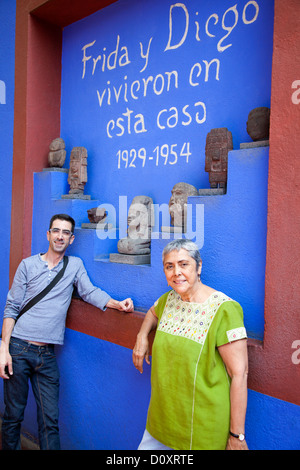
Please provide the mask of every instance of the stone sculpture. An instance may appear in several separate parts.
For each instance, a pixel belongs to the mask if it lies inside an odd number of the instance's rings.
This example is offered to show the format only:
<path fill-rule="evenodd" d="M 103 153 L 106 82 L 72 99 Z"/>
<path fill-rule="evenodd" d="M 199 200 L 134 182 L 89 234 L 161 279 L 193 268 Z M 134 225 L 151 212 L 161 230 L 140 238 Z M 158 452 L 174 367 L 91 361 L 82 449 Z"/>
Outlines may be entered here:
<path fill-rule="evenodd" d="M 68 177 L 68 182 L 70 186 L 69 195 L 79 195 L 83 194 L 85 185 L 87 181 L 87 152 L 86 148 L 82 147 L 74 147 L 71 152 L 70 161 L 70 165 Z"/>
<path fill-rule="evenodd" d="M 88 210 L 87 209 L 88 218 L 91 224 L 97 224 L 100 222 L 104 222 L 107 216 L 107 212 L 105 208 L 100 208 L 96 207 Z"/>
<path fill-rule="evenodd" d="M 251 110 L 248 116 L 247 127 L 247 132 L 253 141 L 260 141 L 269 139 L 270 115 L 270 109 L 267 107 L 258 107 Z"/>
<path fill-rule="evenodd" d="M 133 200 L 129 208 L 127 221 L 128 223 L 127 237 L 118 241 L 118 252 L 125 254 L 150 254 L 151 235 L 152 209 L 153 201 L 150 197 L 144 196 L 136 196 Z"/>
<path fill-rule="evenodd" d="M 151 238 L 151 233 L 153 222 L 153 199 L 147 196 L 135 196 L 129 208 L 127 221 L 128 225 L 127 233 L 127 237 L 119 240 L 117 245 L 118 253 L 110 253 L 110 261 L 112 262 L 137 265 L 140 264 L 150 264 Z"/>
<path fill-rule="evenodd" d="M 87 213 L 89 221 L 88 223 L 85 222 L 81 223 L 81 228 L 84 229 L 96 229 L 98 238 L 102 238 L 100 234 L 99 236 L 99 231 L 103 231 L 107 232 L 109 230 L 113 229 L 113 224 L 109 222 L 109 216 L 107 211 L 105 208 L 98 206 L 87 210 Z"/>
<path fill-rule="evenodd" d="M 229 151 L 233 149 L 232 134 L 227 128 L 214 128 L 207 134 L 205 150 L 205 171 L 209 173 L 209 178 L 210 188 L 222 188 L 226 191 L 227 181 L 228 155 Z"/>
<path fill-rule="evenodd" d="M 65 145 L 65 141 L 61 138 L 55 138 L 50 144 L 49 148 L 50 152 L 48 154 L 48 162 L 50 167 L 58 168 L 62 168 L 64 164 L 66 156 Z"/>
<path fill-rule="evenodd" d="M 178 182 L 172 189 L 172 195 L 169 202 L 169 211 L 171 218 L 171 225 L 175 227 L 183 228 L 187 227 L 186 226 L 187 200 L 189 196 L 197 196 L 198 192 L 196 188 L 192 185 L 184 182 Z"/>

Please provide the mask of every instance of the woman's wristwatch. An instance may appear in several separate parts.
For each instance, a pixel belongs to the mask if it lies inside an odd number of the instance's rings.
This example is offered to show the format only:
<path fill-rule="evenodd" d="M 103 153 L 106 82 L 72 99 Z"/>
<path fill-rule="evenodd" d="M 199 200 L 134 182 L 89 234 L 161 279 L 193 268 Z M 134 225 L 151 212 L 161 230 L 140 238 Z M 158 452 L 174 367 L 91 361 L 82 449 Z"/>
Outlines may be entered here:
<path fill-rule="evenodd" d="M 240 440 L 240 441 L 244 441 L 245 439 L 245 435 L 241 433 L 239 434 L 235 434 L 230 431 L 229 430 L 230 435 Z"/>

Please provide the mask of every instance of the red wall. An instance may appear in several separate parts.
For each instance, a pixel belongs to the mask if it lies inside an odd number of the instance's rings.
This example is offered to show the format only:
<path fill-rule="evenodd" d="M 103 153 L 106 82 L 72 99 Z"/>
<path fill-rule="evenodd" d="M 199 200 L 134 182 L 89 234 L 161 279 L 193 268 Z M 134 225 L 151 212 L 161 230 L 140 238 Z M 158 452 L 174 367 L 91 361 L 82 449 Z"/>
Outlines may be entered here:
<path fill-rule="evenodd" d="M 300 366 L 293 363 L 291 357 L 293 352 L 292 345 L 295 340 L 300 340 L 300 317 L 299 313 L 300 291 L 300 208 L 300 154 L 300 104 L 293 104 L 292 95 L 295 91 L 292 87 L 293 82 L 300 79 L 300 64 L 298 59 L 300 55 L 300 0 L 275 0 L 275 14 L 273 57 L 271 108 L 270 150 L 269 169 L 267 253 L 265 309 L 265 330 L 264 347 L 252 350 L 250 354 L 250 384 L 253 389 L 300 405 Z"/>
<path fill-rule="evenodd" d="M 300 2 L 296 0 L 275 0 L 274 43 L 272 82 L 268 214 L 265 314 L 265 335 L 263 344 L 249 340 L 249 360 L 250 364 L 249 387 L 254 390 L 300 405 L 300 367 L 292 362 L 292 345 L 295 340 L 300 340 L 299 314 L 300 294 L 299 282 L 300 224 L 300 192 L 297 177 L 300 172 L 300 160 L 296 151 L 300 148 L 300 104 L 292 103 L 292 83 L 300 78 Z M 10 272 L 12 277 L 22 257 L 30 255 L 33 181 L 32 173 L 45 167 L 48 151 L 48 142 L 59 135 L 60 123 L 60 74 L 61 52 L 61 27 L 92 13 L 112 2 L 91 0 L 17 0 L 16 35 L 15 108 L 11 244 Z M 79 311 L 78 301 L 74 301 L 70 309 L 68 327 L 80 331 L 89 326 L 87 333 L 132 348 L 134 339 L 131 331 L 137 331 L 142 318 L 139 314 L 129 315 L 124 322 L 125 333 L 122 338 L 112 338 L 105 323 L 95 330 L 94 307 L 80 302 L 81 315 Z M 83 308 L 85 312 L 85 325 L 79 323 Z M 110 312 L 117 322 L 120 318 L 119 313 Z"/>

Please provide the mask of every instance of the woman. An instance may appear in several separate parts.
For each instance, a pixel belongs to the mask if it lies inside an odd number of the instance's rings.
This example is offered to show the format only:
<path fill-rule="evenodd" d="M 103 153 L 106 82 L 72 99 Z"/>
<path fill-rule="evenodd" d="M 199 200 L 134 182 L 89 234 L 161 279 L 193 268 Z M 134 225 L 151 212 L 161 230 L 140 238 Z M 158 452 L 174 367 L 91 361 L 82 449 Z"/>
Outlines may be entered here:
<path fill-rule="evenodd" d="M 200 278 L 202 263 L 197 245 L 189 240 L 184 239 L 171 241 L 163 251 L 163 267 L 168 284 L 172 290 L 161 296 L 147 313 L 137 337 L 133 353 L 133 363 L 142 374 L 144 358 L 149 365 L 149 345 L 148 336 L 151 330 L 157 328 L 152 350 L 151 395 L 145 434 L 138 449 L 174 449 L 178 450 L 197 449 L 236 449 L 247 450 L 244 432 L 247 397 L 247 337 L 243 322 L 243 314 L 241 306 L 224 294 L 202 283 Z"/>

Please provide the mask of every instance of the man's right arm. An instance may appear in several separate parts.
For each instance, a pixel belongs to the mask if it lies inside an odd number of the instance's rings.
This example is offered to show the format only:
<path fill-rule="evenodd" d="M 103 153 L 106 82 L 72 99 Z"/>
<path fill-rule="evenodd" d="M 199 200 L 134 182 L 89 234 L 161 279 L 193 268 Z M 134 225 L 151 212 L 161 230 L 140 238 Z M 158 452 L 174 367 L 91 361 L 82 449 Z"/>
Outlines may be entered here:
<path fill-rule="evenodd" d="M 26 270 L 25 263 L 21 262 L 16 271 L 11 289 L 8 293 L 7 299 L 4 311 L 2 331 L 2 338 L 0 348 L 0 377 L 6 379 L 13 374 L 12 363 L 12 359 L 9 350 L 9 344 L 13 329 L 25 295 L 26 287 Z M 6 366 L 9 376 L 5 371 Z"/>
<path fill-rule="evenodd" d="M 13 375 L 12 360 L 11 356 L 9 352 L 9 344 L 12 332 L 16 321 L 12 318 L 5 318 L 3 321 L 2 334 L 2 338 L 0 348 L 0 377 L 4 379 L 8 379 L 9 375 Z M 8 376 L 5 369 L 7 365 L 8 371 Z"/>
<path fill-rule="evenodd" d="M 8 293 L 4 310 L 3 318 L 11 318 L 15 320 L 17 317 L 24 301 L 27 285 L 27 272 L 26 265 L 23 260 L 18 267 L 16 271 L 12 285 Z"/>

